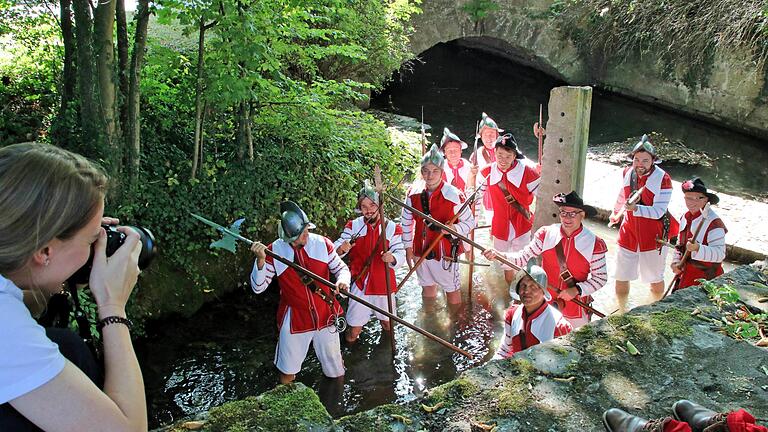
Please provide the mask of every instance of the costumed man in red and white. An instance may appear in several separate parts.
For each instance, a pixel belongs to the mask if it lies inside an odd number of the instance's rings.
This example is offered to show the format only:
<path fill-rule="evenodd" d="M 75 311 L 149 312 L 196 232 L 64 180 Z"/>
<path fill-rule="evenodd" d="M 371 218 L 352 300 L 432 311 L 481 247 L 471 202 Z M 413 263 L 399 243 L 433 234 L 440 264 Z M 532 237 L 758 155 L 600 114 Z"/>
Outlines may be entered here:
<path fill-rule="evenodd" d="M 568 322 L 556 308 L 549 304 L 551 297 L 547 288 L 547 273 L 540 267 L 535 265 L 530 261 L 527 267 L 527 271 L 521 271 L 516 274 L 516 279 L 509 287 L 510 296 L 522 304 L 514 304 L 505 312 L 504 333 L 502 341 L 493 359 L 509 358 L 514 354 L 530 347 L 570 333 L 573 329 L 572 325 Z"/>
<path fill-rule="evenodd" d="M 483 182 L 483 176 L 478 177 L 478 172 L 496 161 L 495 147 L 498 137 L 504 130 L 499 128 L 496 122 L 483 111 L 479 125 L 478 134 L 475 139 L 480 139 L 482 143 L 482 147 L 478 149 L 471 154 L 469 159 L 472 164 L 470 179 L 470 183 L 475 185 L 475 187 L 480 187 Z M 483 205 L 486 223 L 490 223 L 493 215 L 492 201 L 489 196 L 483 198 Z"/>
<path fill-rule="evenodd" d="M 279 370 L 280 382 L 284 384 L 293 381 L 300 370 L 311 342 L 321 364 L 324 375 L 330 378 L 342 377 L 345 371 L 340 348 L 340 341 L 335 323 L 343 311 L 336 297 L 338 291 L 348 289 L 350 282 L 350 271 L 337 254 L 331 239 L 308 232 L 315 227 L 296 203 L 288 200 L 280 205 L 281 219 L 278 225 L 279 238 L 268 246 L 255 242 L 251 248 L 256 257 L 250 281 L 253 291 L 258 294 L 264 291 L 276 275 L 280 289 L 280 301 L 277 313 L 279 336 L 274 363 Z M 326 279 L 333 273 L 337 281 L 335 290 L 303 277 L 297 271 L 265 254 L 267 248 L 276 254 L 301 266 Z"/>
<path fill-rule="evenodd" d="M 381 240 L 381 223 L 379 215 L 379 195 L 367 180 L 358 194 L 358 210 L 362 215 L 346 223 L 339 239 L 334 242 L 338 254 L 342 257 L 346 255 L 349 259 L 349 266 L 354 282 L 351 288 L 351 293 L 384 310 L 388 310 L 387 299 L 387 289 L 385 283 L 385 271 L 389 272 L 391 311 L 396 314 L 396 306 L 395 295 L 397 288 L 395 269 L 405 263 L 405 253 L 402 241 L 402 230 L 400 225 L 390 220 L 386 220 L 386 239 Z M 350 301 L 346 316 L 349 328 L 345 336 L 346 340 L 351 343 L 357 340 L 364 326 L 374 314 L 380 322 L 383 330 L 390 331 L 389 318 L 358 302 Z"/>
<path fill-rule="evenodd" d="M 443 136 L 441 140 L 441 149 L 446 159 L 443 175 L 443 180 L 454 186 L 462 192 L 466 192 L 466 189 L 469 184 L 469 178 L 472 165 L 469 161 L 461 157 L 463 150 L 468 148 L 468 145 L 446 127 L 443 132 Z"/>
<path fill-rule="evenodd" d="M 632 159 L 632 165 L 623 170 L 623 184 L 613 212 L 610 216 L 610 224 L 617 223 L 623 213 L 623 218 L 619 229 L 615 276 L 615 290 L 620 305 L 625 305 L 629 292 L 629 281 L 639 278 L 642 282 L 650 284 L 652 294 L 657 298 L 663 297 L 664 287 L 663 275 L 668 247 L 659 245 L 657 239 L 667 240 L 676 236 L 679 229 L 679 222 L 669 214 L 668 207 L 672 194 L 672 182 L 670 176 L 657 165 L 660 161 L 654 147 L 644 134 L 629 155 Z M 640 200 L 633 204 L 630 199 L 636 191 L 640 191 Z"/>
<path fill-rule="evenodd" d="M 553 197 L 554 203 L 559 206 L 561 223 L 542 227 L 534 234 L 533 239 L 522 251 L 506 255 L 508 260 L 520 267 L 533 258 L 542 256 L 541 262 L 550 282 L 548 289 L 553 299 L 553 303 L 576 329 L 591 321 L 591 313 L 571 300 L 575 298 L 586 304 L 592 303 L 592 294 L 603 287 L 607 281 L 606 253 L 607 249 L 606 243 L 582 224 L 584 217 L 594 217 L 597 213 L 595 208 L 586 204 L 574 190 L 568 194 L 561 193 Z M 492 261 L 499 251 L 488 249 L 483 254 Z"/>
<path fill-rule="evenodd" d="M 498 137 L 496 144 L 496 161 L 490 165 L 481 170 L 481 176 L 486 179 L 482 187 L 483 197 L 490 197 L 494 211 L 491 223 L 491 233 L 494 248 L 503 253 L 520 251 L 530 242 L 533 219 L 533 215 L 530 209 L 540 182 L 540 177 L 533 162 L 528 159 L 519 151 L 514 136 L 507 134 Z M 513 271 L 505 266 L 501 266 L 505 272 L 505 278 L 509 283 L 514 275 Z"/>
<path fill-rule="evenodd" d="M 407 194 L 406 203 L 418 210 L 445 224 L 449 222 L 460 208 L 465 200 L 464 194 L 455 187 L 443 181 L 442 176 L 445 159 L 435 144 L 423 157 L 421 163 L 422 181 L 414 182 Z M 416 270 L 424 299 L 434 299 L 437 295 L 437 287 L 441 286 L 446 294 L 448 305 L 457 305 L 462 303 L 460 288 L 459 266 L 457 262 L 459 254 L 463 253 L 463 242 L 446 234 Z M 441 230 L 421 217 L 404 208 L 401 217 L 403 233 L 403 243 L 406 248 L 406 257 L 409 267 L 413 266 L 414 260 L 421 256 L 438 236 Z M 475 224 L 468 205 L 453 224 L 453 229 L 466 237 Z"/>
<path fill-rule="evenodd" d="M 710 206 L 719 203 L 719 198 L 716 194 L 709 192 L 701 179 L 695 177 L 681 184 L 687 210 L 681 221 L 681 228 L 678 243 L 671 266 L 674 273 L 680 275 L 675 287 L 675 290 L 698 284 L 695 280 L 702 279 L 710 280 L 723 274 L 722 263 L 725 258 L 726 252 L 725 235 L 728 231 L 723 222 Z M 691 253 L 683 268 L 680 264 L 683 254 L 687 251 Z M 710 204 L 705 215 L 703 210 L 706 204 Z M 693 235 L 698 232 L 697 238 L 693 239 Z"/>

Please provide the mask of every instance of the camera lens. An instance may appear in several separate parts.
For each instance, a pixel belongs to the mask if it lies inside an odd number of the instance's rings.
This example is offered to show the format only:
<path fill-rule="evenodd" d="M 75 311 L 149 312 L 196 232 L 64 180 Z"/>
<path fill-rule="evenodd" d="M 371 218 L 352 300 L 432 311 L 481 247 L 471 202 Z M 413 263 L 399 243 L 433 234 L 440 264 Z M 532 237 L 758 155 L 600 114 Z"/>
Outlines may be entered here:
<path fill-rule="evenodd" d="M 138 267 L 142 270 L 146 269 L 150 264 L 156 253 L 157 246 L 155 238 L 151 231 L 147 228 L 139 226 L 125 226 L 138 233 L 142 247 L 138 260 Z M 107 234 L 106 256 L 112 256 L 117 250 L 124 243 L 126 236 L 123 232 L 119 231 L 115 225 L 102 225 Z M 88 282 L 92 267 L 93 253 L 93 248 L 91 254 L 86 264 L 74 273 L 68 280 L 78 284 L 84 284 Z"/>

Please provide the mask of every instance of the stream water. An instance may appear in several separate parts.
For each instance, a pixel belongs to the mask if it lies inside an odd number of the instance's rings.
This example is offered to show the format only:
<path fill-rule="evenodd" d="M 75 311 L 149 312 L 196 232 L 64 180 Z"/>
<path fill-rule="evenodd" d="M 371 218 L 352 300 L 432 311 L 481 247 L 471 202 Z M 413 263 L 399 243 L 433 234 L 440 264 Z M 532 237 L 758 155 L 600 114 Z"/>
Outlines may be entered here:
<path fill-rule="evenodd" d="M 463 271 L 464 308 L 449 312 L 441 295 L 433 305 L 424 304 L 414 275 L 398 294 L 398 315 L 472 353 L 476 358 L 468 359 L 399 325 L 395 330 L 397 350 L 394 355 L 377 322 L 371 321 L 356 344 L 341 346 L 347 371 L 343 383 L 325 379 L 311 349 L 297 380 L 315 389 L 334 418 L 389 402 L 404 402 L 421 396 L 425 390 L 453 379 L 459 372 L 488 361 L 498 343 L 503 313 L 510 300 L 498 267 L 476 267 L 474 291 L 470 301 L 467 291 L 466 267 Z M 277 340 L 275 317 L 279 291 L 274 287 L 257 296 L 247 287 L 203 308 L 189 320 L 157 322 L 148 327 L 148 337 L 136 345 L 147 389 L 151 427 L 157 427 L 235 399 L 240 399 L 272 389 L 278 380 L 272 361 Z M 546 104 L 551 87 L 563 84 L 539 72 L 481 52 L 466 49 L 456 44 L 440 44 L 421 55 L 425 63 L 416 64 L 412 72 L 404 75 L 373 100 L 373 107 L 418 118 L 424 106 L 424 120 L 440 132 L 445 125 L 471 143 L 475 122 L 483 110 L 489 113 L 503 128 L 513 131 L 522 149 L 535 158 L 536 142 L 530 130 L 537 118 L 539 104 Z M 682 141 L 694 148 L 728 155 L 715 161 L 715 167 L 705 173 L 688 166 L 665 167 L 678 180 L 696 172 L 717 190 L 752 196 L 764 196 L 768 186 L 768 146 L 764 142 L 596 90 L 593 98 L 590 143 L 617 141 L 653 130 Z M 595 308 L 612 313 L 617 307 L 610 279 L 605 289 L 595 294 Z M 608 268 L 613 269 L 615 230 L 606 229 L 603 224 L 588 222 L 588 226 L 609 243 Z M 633 283 L 627 308 L 651 302 L 647 288 Z M 477 242 L 489 245 L 488 230 L 477 231 Z M 397 272 L 399 281 L 408 269 L 402 268 Z M 439 133 L 433 132 L 432 141 L 439 140 Z"/>

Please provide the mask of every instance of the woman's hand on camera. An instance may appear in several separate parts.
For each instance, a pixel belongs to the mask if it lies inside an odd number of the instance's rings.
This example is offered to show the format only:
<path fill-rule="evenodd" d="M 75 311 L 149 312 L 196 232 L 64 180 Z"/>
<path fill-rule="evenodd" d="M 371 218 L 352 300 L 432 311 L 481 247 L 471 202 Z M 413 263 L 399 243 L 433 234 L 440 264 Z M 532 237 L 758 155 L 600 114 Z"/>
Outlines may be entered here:
<path fill-rule="evenodd" d="M 116 228 L 126 235 L 125 241 L 110 258 L 106 256 L 106 250 L 107 238 L 106 231 L 102 228 L 99 238 L 94 246 L 94 259 L 89 281 L 89 286 L 99 308 L 100 319 L 112 315 L 125 316 L 125 305 L 134 287 L 140 272 L 138 265 L 138 258 L 141 251 L 140 235 L 132 229 L 125 227 Z"/>

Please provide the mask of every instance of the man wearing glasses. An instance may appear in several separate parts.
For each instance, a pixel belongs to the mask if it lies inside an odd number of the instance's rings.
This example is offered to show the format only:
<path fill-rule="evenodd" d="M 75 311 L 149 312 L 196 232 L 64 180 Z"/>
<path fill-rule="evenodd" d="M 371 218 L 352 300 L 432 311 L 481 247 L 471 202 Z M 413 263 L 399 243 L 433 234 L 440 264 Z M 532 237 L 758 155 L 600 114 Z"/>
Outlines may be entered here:
<path fill-rule="evenodd" d="M 696 280 L 701 279 L 710 280 L 723 274 L 722 263 L 726 254 L 725 236 L 727 229 L 722 221 L 710 207 L 705 215 L 702 211 L 707 204 L 715 205 L 719 202 L 719 198 L 716 194 L 709 192 L 700 178 L 695 177 L 681 184 L 684 195 L 687 211 L 681 221 L 680 237 L 671 266 L 674 273 L 679 275 L 674 290 L 680 289 L 697 284 Z M 687 251 L 691 258 L 682 263 L 682 258 Z"/>
<path fill-rule="evenodd" d="M 553 201 L 560 209 L 560 223 L 542 227 L 537 230 L 532 241 L 519 252 L 505 255 L 516 265 L 522 267 L 532 258 L 542 256 L 542 266 L 546 273 L 549 284 L 548 288 L 552 298 L 552 303 L 556 304 L 565 318 L 576 328 L 588 323 L 592 317 L 589 312 L 572 301 L 576 297 L 586 304 L 592 303 L 591 294 L 603 287 L 607 281 L 607 272 L 605 255 L 607 251 L 606 243 L 585 227 L 582 222 L 585 217 L 593 217 L 597 213 L 595 208 L 585 204 L 577 192 L 573 191 L 568 194 L 558 194 L 553 197 Z M 485 258 L 492 259 L 501 252 L 489 248 L 484 254 Z"/>

